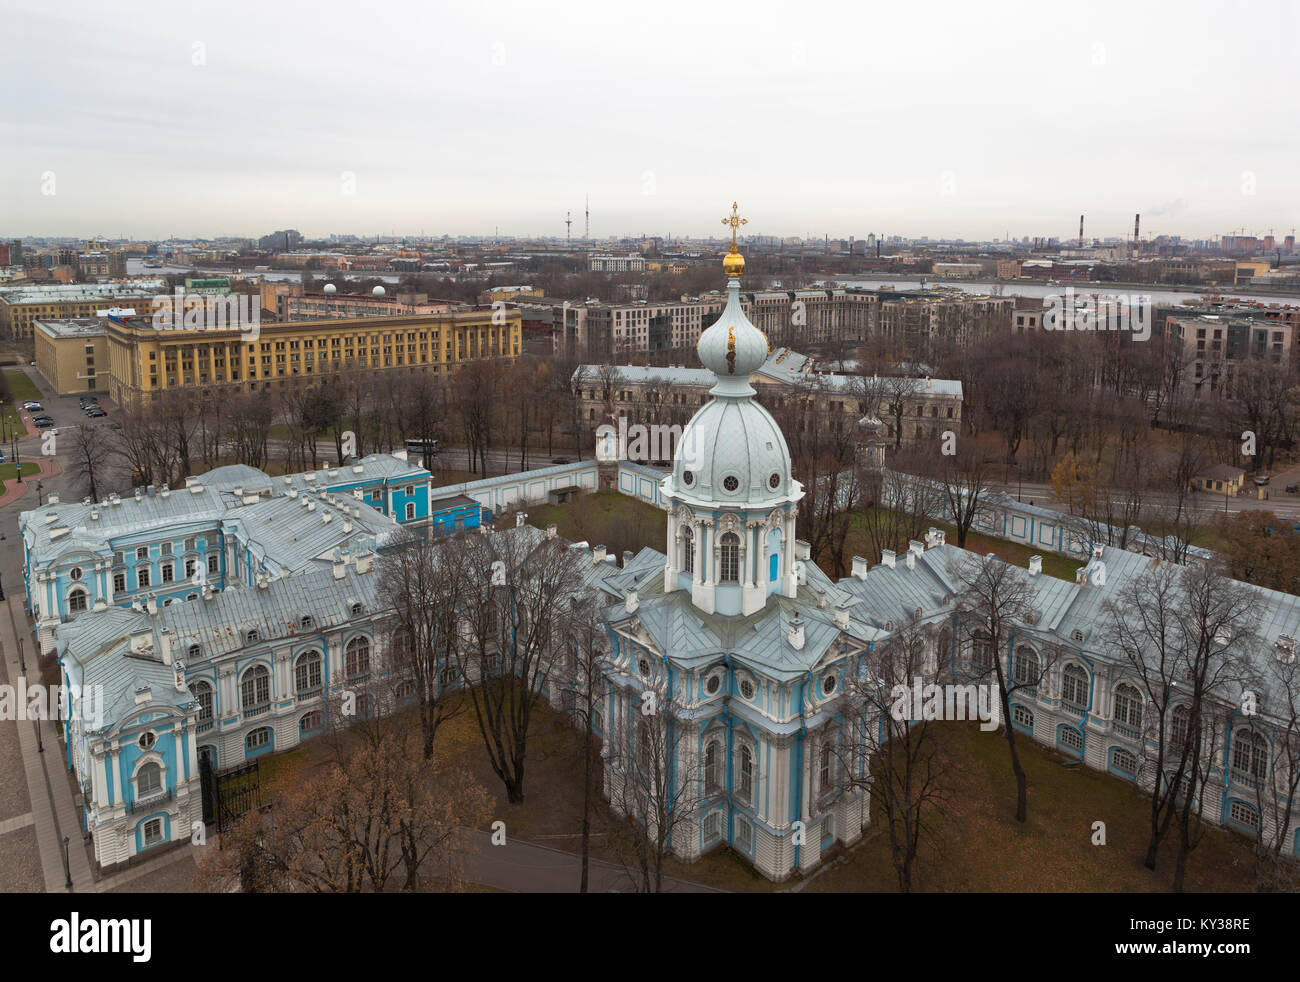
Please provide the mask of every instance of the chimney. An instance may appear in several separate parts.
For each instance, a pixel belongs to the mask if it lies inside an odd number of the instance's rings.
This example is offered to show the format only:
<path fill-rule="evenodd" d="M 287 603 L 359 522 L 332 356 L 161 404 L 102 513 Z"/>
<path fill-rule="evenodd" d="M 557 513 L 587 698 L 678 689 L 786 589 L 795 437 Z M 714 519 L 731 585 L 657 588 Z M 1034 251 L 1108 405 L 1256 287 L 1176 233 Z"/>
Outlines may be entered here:
<path fill-rule="evenodd" d="M 1029 558 L 1028 563 L 1028 572 L 1030 576 L 1035 576 L 1041 574 L 1043 557 L 1040 555 L 1034 555 Z"/>
<path fill-rule="evenodd" d="M 607 551 L 605 545 L 598 545 L 593 548 L 593 564 L 597 565 L 605 561 Z"/>
<path fill-rule="evenodd" d="M 803 650 L 805 643 L 805 624 L 796 613 L 794 618 L 788 622 L 788 640 L 791 647 L 798 651 Z"/>
<path fill-rule="evenodd" d="M 625 611 L 630 614 L 635 613 L 639 605 L 638 594 L 636 590 L 630 590 L 625 597 Z"/>
<path fill-rule="evenodd" d="M 1088 580 L 1088 567 L 1080 567 L 1076 569 L 1076 585 L 1086 585 Z"/>
<path fill-rule="evenodd" d="M 266 590 L 269 586 L 269 577 L 264 573 L 259 573 L 256 578 L 256 585 L 259 590 Z"/>
<path fill-rule="evenodd" d="M 865 580 L 869 567 L 868 560 L 864 557 L 855 555 L 852 559 L 852 576 L 861 580 Z"/>
<path fill-rule="evenodd" d="M 146 685 L 140 687 L 135 690 L 134 701 L 136 705 L 142 705 L 151 702 L 152 698 L 152 691 L 150 686 Z"/>
<path fill-rule="evenodd" d="M 622 564 L 625 569 L 628 566 L 634 557 L 634 553 L 630 550 L 623 551 Z"/>
<path fill-rule="evenodd" d="M 919 555 L 925 551 L 925 546 L 923 542 L 916 540 L 909 540 L 909 551 L 915 555 Z"/>
<path fill-rule="evenodd" d="M 339 580 L 344 579 L 347 562 L 344 557 L 339 556 L 334 560 L 333 567 L 333 575 L 334 579 Z"/>
<path fill-rule="evenodd" d="M 170 629 L 163 629 L 159 634 L 159 651 L 163 664 L 168 665 L 172 664 L 172 648 L 173 636 Z"/>
<path fill-rule="evenodd" d="M 1092 570 L 1090 577 L 1093 584 L 1100 587 L 1105 586 L 1106 578 L 1106 566 L 1104 562 L 1100 560 L 1094 560 L 1092 564 Z"/>
<path fill-rule="evenodd" d="M 850 617 L 849 612 L 852 602 L 848 600 L 845 600 L 836 605 L 835 620 L 836 627 L 842 630 L 848 630 L 850 626 Z"/>
<path fill-rule="evenodd" d="M 356 570 L 358 574 L 364 574 L 370 572 L 374 566 L 374 554 L 370 551 L 366 551 L 357 556 L 356 561 Z"/>
<path fill-rule="evenodd" d="M 886 566 L 892 569 L 895 568 L 896 558 L 896 553 L 892 550 L 882 550 L 882 554 L 881 563 Z"/>
<path fill-rule="evenodd" d="M 796 539 L 795 544 L 795 558 L 801 560 L 810 560 L 811 547 L 809 543 L 805 541 Z"/>
<path fill-rule="evenodd" d="M 554 524 L 549 524 L 546 528 L 546 535 L 547 539 L 555 539 L 557 532 L 557 526 Z"/>
<path fill-rule="evenodd" d="M 909 549 L 905 554 L 904 559 L 906 568 L 910 570 L 915 569 L 916 561 L 916 553 Z"/>
<path fill-rule="evenodd" d="M 47 500 L 47 504 L 58 504 L 60 500 L 58 493 L 53 492 L 48 495 Z"/>
<path fill-rule="evenodd" d="M 526 513 L 522 512 L 517 512 L 515 516 L 516 520 L 515 524 L 517 528 L 524 525 L 528 517 Z"/>
<path fill-rule="evenodd" d="M 945 545 L 945 538 L 946 534 L 943 530 L 933 527 L 926 532 L 926 549 Z"/>
<path fill-rule="evenodd" d="M 150 597 L 146 604 L 146 612 L 152 617 L 156 616 L 158 612 L 158 606 L 156 598 Z"/>

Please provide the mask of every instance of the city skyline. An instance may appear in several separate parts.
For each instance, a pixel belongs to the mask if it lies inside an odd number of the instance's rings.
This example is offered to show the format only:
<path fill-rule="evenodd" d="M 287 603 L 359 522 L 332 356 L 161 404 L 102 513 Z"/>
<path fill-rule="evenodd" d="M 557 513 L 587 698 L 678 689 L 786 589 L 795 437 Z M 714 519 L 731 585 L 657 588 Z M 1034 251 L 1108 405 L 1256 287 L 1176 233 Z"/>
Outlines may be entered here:
<path fill-rule="evenodd" d="M 1008 2 L 992 11 L 947 7 L 937 17 L 887 9 L 866 15 L 816 8 L 799 12 L 807 31 L 791 30 L 785 7 L 624 13 L 600 7 L 552 10 L 494 2 L 435 12 L 416 7 L 375 15 L 369 32 L 347 6 L 258 8 L 259 31 L 245 30 L 240 5 L 212 14 L 126 5 L 138 18 L 76 2 L 56 13 L 21 9 L 6 15 L 15 40 L 0 77 L 43 79 L 3 109 L 10 150 L 0 165 L 0 206 L 5 236 L 253 237 L 273 228 L 298 227 L 307 235 L 490 235 L 564 238 L 567 212 L 580 239 L 590 194 L 592 239 L 645 235 L 720 237 L 721 227 L 706 221 L 721 200 L 742 200 L 754 235 L 848 238 L 876 234 L 973 240 L 1074 235 L 1084 212 L 1087 238 L 1127 237 L 1140 211 L 1144 236 L 1287 235 L 1299 222 L 1300 178 L 1291 164 L 1297 144 L 1263 94 L 1285 62 L 1298 13 L 1283 3 L 1254 3 L 1250 19 L 1219 3 L 1194 4 L 1172 25 L 1159 13 L 1112 4 L 1091 8 L 1086 26 L 1063 12 Z"/>

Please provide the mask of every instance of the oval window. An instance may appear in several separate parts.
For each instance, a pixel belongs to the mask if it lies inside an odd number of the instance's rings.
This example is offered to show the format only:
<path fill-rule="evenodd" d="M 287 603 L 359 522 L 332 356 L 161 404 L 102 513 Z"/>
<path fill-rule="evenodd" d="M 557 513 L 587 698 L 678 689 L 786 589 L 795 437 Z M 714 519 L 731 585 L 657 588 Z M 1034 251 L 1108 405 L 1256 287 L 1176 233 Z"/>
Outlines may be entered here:
<path fill-rule="evenodd" d="M 720 676 L 714 675 L 707 679 L 705 687 L 707 695 L 713 695 L 717 693 L 720 688 Z"/>
<path fill-rule="evenodd" d="M 723 484 L 724 489 L 728 492 L 734 493 L 739 488 L 739 481 L 735 476 L 729 475 L 724 479 Z"/>
<path fill-rule="evenodd" d="M 780 484 L 780 473 L 774 472 L 770 475 L 768 483 L 770 487 L 774 490 L 778 488 Z"/>
<path fill-rule="evenodd" d="M 745 679 L 740 682 L 740 690 L 743 697 L 748 700 L 752 700 L 755 693 L 755 687 L 753 682 L 749 679 Z"/>
<path fill-rule="evenodd" d="M 829 675 L 824 679 L 823 686 L 823 690 L 824 694 L 829 695 L 835 691 L 837 684 L 837 679 L 835 675 Z"/>
<path fill-rule="evenodd" d="M 692 471 L 684 470 L 682 476 L 683 484 L 688 487 L 694 484 L 694 476 Z"/>

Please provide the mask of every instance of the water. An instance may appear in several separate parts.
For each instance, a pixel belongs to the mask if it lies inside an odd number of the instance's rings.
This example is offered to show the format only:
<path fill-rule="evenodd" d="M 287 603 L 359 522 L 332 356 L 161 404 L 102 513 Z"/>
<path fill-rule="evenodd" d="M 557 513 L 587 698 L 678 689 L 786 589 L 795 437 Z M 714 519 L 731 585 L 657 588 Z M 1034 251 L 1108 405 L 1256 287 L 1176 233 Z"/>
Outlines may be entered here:
<path fill-rule="evenodd" d="M 250 267 L 237 270 L 222 268 L 199 267 L 195 268 L 172 265 L 157 267 L 146 267 L 141 259 L 127 258 L 127 272 L 129 276 L 159 276 L 167 274 L 185 274 L 193 276 L 257 276 L 271 282 L 281 281 L 296 282 L 301 281 L 301 272 L 294 270 L 275 270 L 256 272 Z M 352 280 L 377 279 L 389 284 L 398 284 L 401 280 L 401 275 L 363 272 L 346 274 L 343 278 Z M 339 281 L 339 275 L 328 275 L 325 271 L 315 270 L 312 274 L 319 279 L 324 277 L 332 281 Z"/>
<path fill-rule="evenodd" d="M 1002 288 L 1004 295 L 1040 298 L 1052 295 L 1062 296 L 1067 286 L 1073 286 L 1076 295 L 1091 295 L 1134 294 L 1149 298 L 1154 305 L 1177 305 L 1186 300 L 1198 300 L 1214 294 L 1270 303 L 1300 305 L 1300 297 L 1274 294 L 1253 294 L 1248 291 L 1224 287 L 1203 292 L 1195 291 L 1178 291 L 1137 286 L 1075 282 L 1055 284 L 1021 282 L 998 284 L 989 282 L 975 283 L 926 277 L 926 287 L 951 286 L 972 294 L 991 294 L 997 286 Z M 921 285 L 919 280 L 873 279 L 835 279 L 835 283 L 872 289 L 891 287 L 897 290 L 918 289 Z"/>

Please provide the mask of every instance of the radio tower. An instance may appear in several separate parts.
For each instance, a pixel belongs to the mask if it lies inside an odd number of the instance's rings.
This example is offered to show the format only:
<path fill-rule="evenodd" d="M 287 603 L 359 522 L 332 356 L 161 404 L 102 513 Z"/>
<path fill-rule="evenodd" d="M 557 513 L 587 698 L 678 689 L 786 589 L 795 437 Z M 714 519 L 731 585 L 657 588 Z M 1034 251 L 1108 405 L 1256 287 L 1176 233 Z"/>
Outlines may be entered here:
<path fill-rule="evenodd" d="M 566 212 L 566 217 L 565 221 L 566 227 L 566 244 L 571 245 L 571 224 L 572 226 L 571 212 Z"/>
<path fill-rule="evenodd" d="M 590 241 L 590 228 L 589 193 L 586 197 L 585 223 L 584 236 L 584 241 Z"/>

